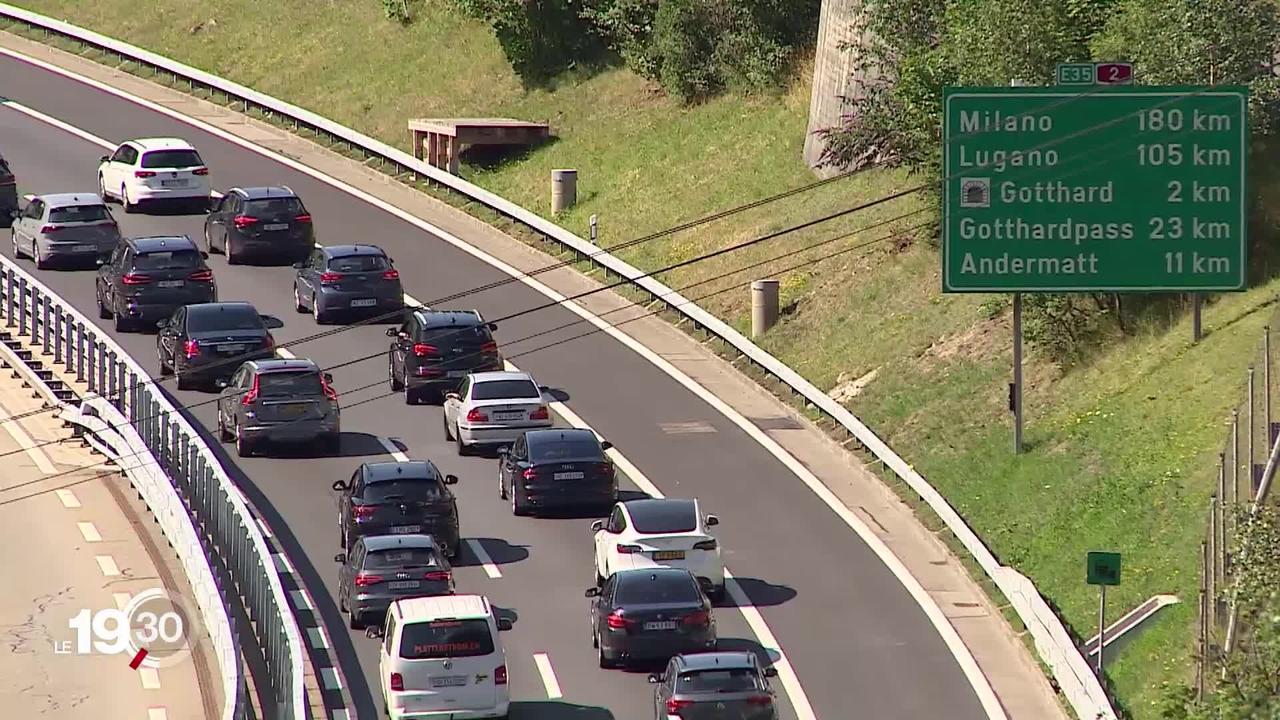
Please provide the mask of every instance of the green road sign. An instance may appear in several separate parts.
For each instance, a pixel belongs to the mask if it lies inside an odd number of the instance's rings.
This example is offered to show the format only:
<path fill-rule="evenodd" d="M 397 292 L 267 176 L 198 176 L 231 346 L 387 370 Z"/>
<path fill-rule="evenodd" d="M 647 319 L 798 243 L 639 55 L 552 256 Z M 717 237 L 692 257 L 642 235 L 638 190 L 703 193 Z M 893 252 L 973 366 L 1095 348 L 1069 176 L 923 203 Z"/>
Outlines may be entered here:
<path fill-rule="evenodd" d="M 1093 63 L 1064 63 L 1058 65 L 1056 73 L 1058 85 L 1095 85 L 1095 71 Z"/>
<path fill-rule="evenodd" d="M 1121 576 L 1121 555 L 1117 553 L 1092 551 L 1087 554 L 1087 583 L 1091 585 L 1119 585 Z"/>
<path fill-rule="evenodd" d="M 1244 290 L 1246 275 L 1246 154 L 1248 145 L 1247 88 L 1107 86 L 1084 91 L 1046 87 L 946 88 L 944 100 L 943 292 L 1057 292 L 1094 291 L 1158 292 Z"/>

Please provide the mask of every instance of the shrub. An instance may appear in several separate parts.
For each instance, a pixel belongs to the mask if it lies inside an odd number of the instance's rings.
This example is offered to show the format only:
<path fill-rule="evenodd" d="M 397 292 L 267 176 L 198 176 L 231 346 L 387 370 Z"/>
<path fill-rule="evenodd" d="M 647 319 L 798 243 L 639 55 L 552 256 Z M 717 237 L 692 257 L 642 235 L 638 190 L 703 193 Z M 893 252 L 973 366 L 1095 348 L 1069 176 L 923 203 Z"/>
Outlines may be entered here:
<path fill-rule="evenodd" d="M 526 86 L 541 85 L 580 62 L 589 62 L 598 58 L 602 47 L 599 37 L 592 32 L 579 14 L 572 0 L 454 0 L 455 4 L 474 17 L 489 23 L 512 68 Z"/>

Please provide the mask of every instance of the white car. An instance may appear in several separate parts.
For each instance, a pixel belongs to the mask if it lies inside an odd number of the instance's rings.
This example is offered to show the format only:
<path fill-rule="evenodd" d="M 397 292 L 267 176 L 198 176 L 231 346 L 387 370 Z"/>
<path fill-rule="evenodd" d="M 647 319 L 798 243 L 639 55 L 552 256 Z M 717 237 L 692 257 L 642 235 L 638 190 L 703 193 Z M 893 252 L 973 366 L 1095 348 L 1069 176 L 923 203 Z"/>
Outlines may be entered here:
<path fill-rule="evenodd" d="M 121 144 L 111 156 L 102 156 L 98 171 L 99 194 L 105 199 L 119 199 L 127 213 L 135 212 L 140 203 L 156 201 L 197 201 L 207 210 L 210 193 L 208 168 L 195 148 L 185 141 L 177 138 L 148 138 L 129 141 Z"/>
<path fill-rule="evenodd" d="M 457 391 L 446 394 L 443 406 L 444 433 L 447 440 L 455 440 L 459 455 L 466 455 L 476 446 L 497 446 L 511 444 L 527 430 L 552 427 L 553 423 L 544 395 L 545 388 L 538 385 L 528 373 L 498 371 L 474 373 L 466 376 Z"/>
<path fill-rule="evenodd" d="M 699 500 L 665 498 L 623 501 L 616 504 L 607 520 L 598 520 L 593 523 L 597 585 L 603 584 L 610 576 L 621 570 L 672 567 L 686 569 L 696 576 L 709 596 L 716 601 L 723 599 L 725 592 L 724 567 L 718 542 L 708 529 L 720 523 L 715 515 L 702 515 Z"/>

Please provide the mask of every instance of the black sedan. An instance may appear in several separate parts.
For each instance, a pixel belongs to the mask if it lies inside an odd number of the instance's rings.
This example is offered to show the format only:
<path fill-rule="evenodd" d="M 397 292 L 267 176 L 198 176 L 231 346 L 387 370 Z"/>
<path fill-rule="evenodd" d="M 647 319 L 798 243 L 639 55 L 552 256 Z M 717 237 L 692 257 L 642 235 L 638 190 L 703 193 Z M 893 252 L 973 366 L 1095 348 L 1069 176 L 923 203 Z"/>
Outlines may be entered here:
<path fill-rule="evenodd" d="M 156 343 L 161 375 L 166 376 L 176 373 L 178 389 L 189 389 L 201 384 L 209 385 L 230 377 L 244 361 L 274 357 L 275 345 L 269 330 L 284 326 L 279 319 L 258 313 L 254 306 L 244 301 L 188 305 L 177 309 L 170 318 L 161 321 Z"/>
<path fill-rule="evenodd" d="M 768 679 L 777 676 L 776 669 L 762 667 L 756 653 L 748 651 L 698 653 L 673 656 L 663 673 L 648 675 L 649 682 L 655 685 L 654 700 L 654 719 L 661 720 L 676 717 L 686 720 L 778 720 L 774 694 Z"/>
<path fill-rule="evenodd" d="M 599 440 L 591 430 L 577 428 L 553 428 L 527 431 L 508 448 L 499 448 L 499 494 L 502 499 L 510 498 L 513 515 L 527 515 L 535 509 L 583 508 L 600 509 L 603 515 L 617 501 L 618 491 L 614 465 L 604 453 L 613 446 L 609 442 Z"/>
<path fill-rule="evenodd" d="M 619 571 L 609 578 L 602 587 L 589 587 L 584 594 L 591 599 L 591 619 L 593 646 L 597 649 L 600 668 L 610 668 L 626 662 L 667 661 L 674 655 L 714 650 L 718 641 L 711 600 L 706 596 L 696 578 L 688 570 L 673 568 L 653 568 Z"/>
<path fill-rule="evenodd" d="M 339 518 L 342 547 L 349 550 L 360 536 L 429 534 L 443 547 L 450 558 L 456 558 L 460 552 L 459 520 L 456 499 L 449 487 L 459 480 L 453 475 L 443 475 L 431 461 L 363 463 L 348 481 L 336 481 L 331 488 L 340 493 Z"/>
<path fill-rule="evenodd" d="M 340 564 L 338 597 L 341 610 L 347 613 L 350 627 L 359 630 L 370 615 L 384 614 L 395 599 L 452 594 L 455 589 L 451 566 L 434 538 L 429 535 L 414 534 L 410 535 L 385 535 L 362 537 L 356 541 L 349 554 L 339 554 L 333 559 Z"/>

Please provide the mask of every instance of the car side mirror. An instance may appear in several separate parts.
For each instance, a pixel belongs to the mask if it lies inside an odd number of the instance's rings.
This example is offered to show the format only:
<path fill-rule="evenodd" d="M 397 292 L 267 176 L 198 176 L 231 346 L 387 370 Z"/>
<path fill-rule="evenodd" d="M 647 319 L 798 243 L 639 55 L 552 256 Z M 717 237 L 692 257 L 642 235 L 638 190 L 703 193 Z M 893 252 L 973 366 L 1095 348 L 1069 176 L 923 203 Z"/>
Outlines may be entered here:
<path fill-rule="evenodd" d="M 512 629 L 514 625 L 513 621 L 507 617 L 503 617 L 498 619 L 497 617 L 496 624 L 499 631 L 508 631 Z"/>
<path fill-rule="evenodd" d="M 539 391 L 544 394 L 548 394 L 552 392 L 552 390 L 549 386 L 543 385 L 539 385 Z"/>
<path fill-rule="evenodd" d="M 170 318 L 162 318 L 156 322 L 156 327 L 159 329 L 167 328 L 170 323 Z"/>
<path fill-rule="evenodd" d="M 343 481 L 339 480 L 334 482 L 331 487 L 335 491 L 341 492 L 347 490 L 347 484 Z"/>
<path fill-rule="evenodd" d="M 774 667 L 769 667 L 764 669 L 764 676 L 767 677 L 774 678 L 778 676 L 778 670 Z"/>
<path fill-rule="evenodd" d="M 11 218 L 16 219 L 21 216 L 21 211 L 15 208 L 8 210 L 8 214 Z"/>
<path fill-rule="evenodd" d="M 229 386 L 229 381 L 224 378 L 217 378 L 214 383 L 216 388 L 220 390 L 225 388 Z"/>
<path fill-rule="evenodd" d="M 717 516 L 713 515 L 708 515 L 706 518 L 705 523 L 708 527 L 715 526 L 719 524 L 719 520 Z"/>
<path fill-rule="evenodd" d="M 376 626 L 371 626 L 366 629 L 366 637 L 373 639 L 379 639 L 384 637 L 384 632 L 382 627 Z"/>
<path fill-rule="evenodd" d="M 460 400 L 460 395 L 456 392 L 448 392 L 445 396 L 445 400 Z"/>
<path fill-rule="evenodd" d="M 200 255 L 202 259 L 209 259 L 209 253 L 205 251 L 200 251 Z"/>
<path fill-rule="evenodd" d="M 510 449 L 508 447 L 502 446 L 497 449 L 497 454 L 500 456 L 505 456 L 510 453 Z"/>
<path fill-rule="evenodd" d="M 100 161 L 101 162 L 105 162 L 109 161 L 110 157 L 111 156 L 104 155 L 99 157 Z"/>
<path fill-rule="evenodd" d="M 342 553 L 334 555 L 334 562 L 339 563 L 345 563 L 347 559 L 346 554 Z"/>
<path fill-rule="evenodd" d="M 605 521 L 603 520 L 597 520 L 592 522 L 590 527 L 593 532 L 599 532 L 604 529 Z"/>
<path fill-rule="evenodd" d="M 585 597 L 599 597 L 601 588 L 597 587 L 591 587 L 587 588 L 584 594 Z"/>
<path fill-rule="evenodd" d="M 325 382 L 331 385 L 334 381 L 333 377 L 331 373 L 325 372 L 322 376 Z"/>
<path fill-rule="evenodd" d="M 448 485 L 452 485 L 457 484 L 459 479 L 456 475 L 448 474 L 444 478 L 444 484 Z"/>
<path fill-rule="evenodd" d="M 308 263 L 301 261 L 292 263 L 292 267 L 296 269 L 304 269 Z"/>
<path fill-rule="evenodd" d="M 490 331 L 497 331 L 499 325 L 495 322 L 491 322 L 487 324 L 487 325 Z"/>
<path fill-rule="evenodd" d="M 606 451 L 611 449 L 614 447 L 612 443 L 608 441 L 602 441 L 601 446 L 602 450 Z"/>
<path fill-rule="evenodd" d="M 389 337 L 396 337 L 400 334 L 396 328 L 388 328 L 384 333 Z"/>
<path fill-rule="evenodd" d="M 271 315 L 259 315 L 262 321 L 267 329 L 278 329 L 284 327 L 283 321 Z"/>
<path fill-rule="evenodd" d="M 660 676 L 651 672 L 647 677 L 648 684 L 660 684 L 661 680 Z"/>

